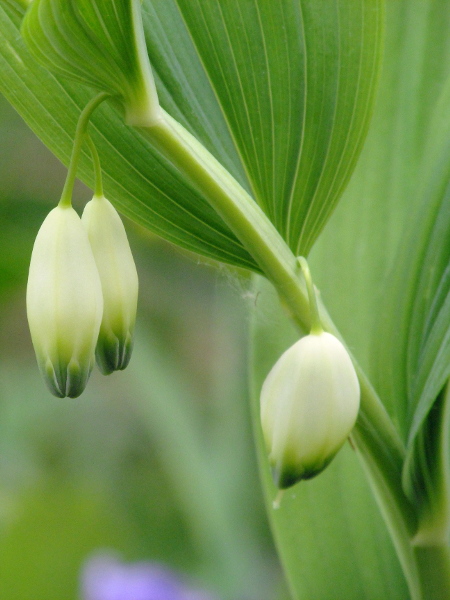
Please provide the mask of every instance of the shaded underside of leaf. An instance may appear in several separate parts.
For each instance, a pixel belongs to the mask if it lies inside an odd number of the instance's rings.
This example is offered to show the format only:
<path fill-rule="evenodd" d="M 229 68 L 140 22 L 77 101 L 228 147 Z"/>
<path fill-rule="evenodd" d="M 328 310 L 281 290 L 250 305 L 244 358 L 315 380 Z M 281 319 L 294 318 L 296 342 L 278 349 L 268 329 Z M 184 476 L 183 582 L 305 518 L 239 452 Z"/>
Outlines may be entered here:
<path fill-rule="evenodd" d="M 415 538 L 416 543 L 425 546 L 444 545 L 448 543 L 448 531 L 450 520 L 450 507 L 448 501 L 450 484 L 449 430 L 448 426 L 450 389 L 447 385 L 441 392 L 415 435 L 409 448 L 403 474 L 403 485 L 406 492 L 415 506 L 418 514 L 418 528 Z"/>
<path fill-rule="evenodd" d="M 102 0 L 98 0 L 94 3 L 82 1 L 74 2 L 67 0 L 63 3 L 58 0 L 44 1 L 38 0 L 30 6 L 22 31 L 29 48 L 37 59 L 55 74 L 61 75 L 106 91 L 114 91 L 127 86 L 128 81 L 139 80 L 138 68 L 139 62 L 135 55 L 136 45 L 130 35 L 133 31 L 132 2 L 115 2 L 110 0 L 107 6 Z M 66 30 L 72 35 L 68 37 Z"/>
<path fill-rule="evenodd" d="M 388 355 L 394 364 L 391 386 L 401 392 L 406 400 L 404 425 L 408 438 L 407 453 L 403 477 L 406 490 L 428 522 L 432 520 L 433 513 L 437 522 L 442 521 L 444 532 L 435 534 L 445 538 L 447 523 L 445 473 L 448 468 L 448 463 L 439 459 L 440 454 L 448 453 L 447 440 L 436 432 L 447 428 L 448 411 L 439 410 L 435 404 L 450 375 L 450 165 L 448 157 L 449 142 L 442 147 L 442 157 L 433 173 L 423 198 L 416 220 L 410 228 L 408 240 L 398 258 L 398 264 L 392 275 L 390 290 L 393 298 L 393 314 L 385 322 L 386 330 L 399 335 Z M 443 510 L 431 509 L 430 504 L 443 506 Z M 440 513 L 444 513 L 444 519 L 440 520 Z M 428 523 L 426 527 L 431 530 L 433 526 Z"/>

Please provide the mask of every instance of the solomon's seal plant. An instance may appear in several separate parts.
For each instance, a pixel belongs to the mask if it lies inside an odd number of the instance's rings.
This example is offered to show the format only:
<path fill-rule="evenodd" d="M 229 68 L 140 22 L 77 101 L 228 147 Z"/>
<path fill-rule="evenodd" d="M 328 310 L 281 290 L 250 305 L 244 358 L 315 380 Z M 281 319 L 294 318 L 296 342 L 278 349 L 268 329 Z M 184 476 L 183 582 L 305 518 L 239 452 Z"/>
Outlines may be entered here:
<path fill-rule="evenodd" d="M 447 0 L 424 1 L 342 0 L 330 3 L 313 0 L 37 0 L 8 0 L 0 5 L 0 88 L 40 137 L 70 167 L 60 203 L 38 236 L 32 260 L 28 296 L 29 321 L 40 367 L 55 394 L 80 394 L 91 369 L 95 344 L 98 364 L 104 373 L 123 368 L 128 362 L 135 317 L 137 280 L 126 237 L 115 210 L 181 247 L 252 273 L 252 410 L 262 479 L 278 548 L 294 598 L 326 600 L 372 598 L 444 600 L 450 597 L 448 422 L 450 359 L 450 49 L 446 34 L 450 25 L 450 6 Z M 69 206 L 76 173 L 97 191 L 80 222 Z M 275 489 L 318 475 L 287 492 L 279 511 L 270 510 Z M 298 255 L 308 257 L 324 296 L 317 301 L 305 261 L 300 260 L 305 277 L 299 276 Z M 80 294 L 89 305 L 81 316 L 72 302 Z M 92 157 L 82 151 L 89 123 Z M 100 182 L 97 149 L 102 161 L 104 191 Z M 73 333 L 75 320 L 83 326 Z"/>

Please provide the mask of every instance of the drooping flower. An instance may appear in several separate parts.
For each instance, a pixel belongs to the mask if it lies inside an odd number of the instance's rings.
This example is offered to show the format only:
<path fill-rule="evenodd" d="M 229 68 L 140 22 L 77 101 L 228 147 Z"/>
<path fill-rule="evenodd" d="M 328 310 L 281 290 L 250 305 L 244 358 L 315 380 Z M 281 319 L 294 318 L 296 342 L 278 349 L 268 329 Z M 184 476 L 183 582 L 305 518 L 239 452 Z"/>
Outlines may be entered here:
<path fill-rule="evenodd" d="M 261 394 L 261 422 L 275 484 L 283 490 L 302 479 L 309 479 L 321 472 L 330 462 L 348 437 L 355 423 L 359 409 L 360 395 L 359 383 L 350 356 L 340 341 L 331 334 L 322 331 L 302 337 L 280 357 L 265 380 Z"/>
<path fill-rule="evenodd" d="M 56 206 L 45 219 L 36 237 L 30 264 L 27 291 L 27 313 L 33 344 L 40 370 L 51 392 L 58 397 L 78 397 L 84 389 L 94 365 L 94 355 L 101 321 L 103 304 L 100 280 L 88 237 L 79 217 L 73 208 L 66 206 Z"/>
<path fill-rule="evenodd" d="M 82 215 L 82 222 L 86 229 L 99 273 L 102 287 L 104 307 L 96 353 L 97 364 L 104 374 L 123 369 L 127 366 L 131 357 L 138 296 L 138 275 L 122 220 L 113 206 L 104 196 L 96 196 L 87 204 Z"/>

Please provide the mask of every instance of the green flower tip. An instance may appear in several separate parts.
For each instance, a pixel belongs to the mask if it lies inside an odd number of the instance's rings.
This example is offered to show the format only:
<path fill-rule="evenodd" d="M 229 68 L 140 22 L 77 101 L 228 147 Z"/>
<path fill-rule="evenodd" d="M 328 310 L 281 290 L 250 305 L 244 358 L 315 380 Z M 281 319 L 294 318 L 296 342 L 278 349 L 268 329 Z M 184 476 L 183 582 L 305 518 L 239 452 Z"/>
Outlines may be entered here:
<path fill-rule="evenodd" d="M 138 275 L 122 220 L 112 205 L 105 197 L 95 197 L 87 204 L 83 213 L 82 220 L 87 232 L 100 276 L 104 305 L 102 321 L 96 351 L 97 365 L 103 374 L 109 374 L 117 370 L 124 370 L 129 362 L 132 350 L 138 295 Z"/>
<path fill-rule="evenodd" d="M 41 366 L 40 369 L 48 388 L 54 396 L 61 398 L 67 397 L 76 398 L 82 394 L 86 386 L 93 367 L 93 361 L 90 359 L 87 369 L 85 364 L 81 365 L 78 361 L 73 359 L 64 364 L 54 364 L 48 359 L 45 365 Z"/>
<path fill-rule="evenodd" d="M 33 343 L 41 373 L 50 391 L 57 397 L 78 397 L 85 388 L 94 364 L 94 355 L 101 322 L 103 301 L 100 280 L 86 231 L 73 208 L 59 206 L 50 212 L 41 227 L 36 238 L 31 259 L 27 289 L 27 314 Z"/>
<path fill-rule="evenodd" d="M 303 479 L 309 479 L 320 473 L 331 461 L 348 437 L 355 423 L 359 411 L 360 395 L 359 383 L 350 357 L 341 342 L 331 334 L 324 332 L 303 337 L 284 353 L 273 367 L 265 381 L 261 393 L 261 423 L 275 485 L 281 489 L 289 487 Z"/>
<path fill-rule="evenodd" d="M 97 365 L 99 369 L 104 375 L 108 375 L 117 370 L 123 370 L 129 365 L 133 347 L 133 341 L 132 336 L 128 331 L 125 335 L 118 337 L 113 334 L 103 333 L 100 334 L 95 353 Z"/>

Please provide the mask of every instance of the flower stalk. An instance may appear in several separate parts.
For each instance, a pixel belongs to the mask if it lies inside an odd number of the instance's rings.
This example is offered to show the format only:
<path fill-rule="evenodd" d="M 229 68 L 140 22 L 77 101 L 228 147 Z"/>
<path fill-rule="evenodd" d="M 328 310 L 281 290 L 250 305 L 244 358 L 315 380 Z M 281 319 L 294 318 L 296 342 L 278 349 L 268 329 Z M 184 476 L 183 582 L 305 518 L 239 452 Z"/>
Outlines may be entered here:
<path fill-rule="evenodd" d="M 60 206 L 71 206 L 74 186 L 82 147 L 85 137 L 90 119 L 96 108 L 111 95 L 105 92 L 101 92 L 90 101 L 83 110 L 78 121 L 70 160 L 67 174 L 60 200 Z M 94 155 L 94 167 L 98 176 L 99 168 L 96 164 Z M 100 171 L 100 181 L 99 185 L 101 185 L 101 168 Z"/>

